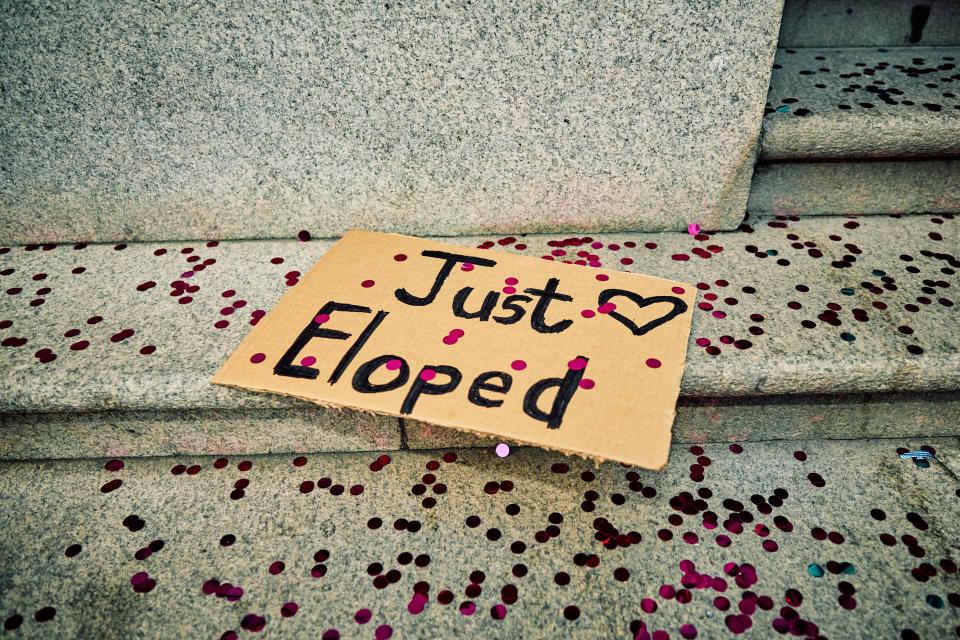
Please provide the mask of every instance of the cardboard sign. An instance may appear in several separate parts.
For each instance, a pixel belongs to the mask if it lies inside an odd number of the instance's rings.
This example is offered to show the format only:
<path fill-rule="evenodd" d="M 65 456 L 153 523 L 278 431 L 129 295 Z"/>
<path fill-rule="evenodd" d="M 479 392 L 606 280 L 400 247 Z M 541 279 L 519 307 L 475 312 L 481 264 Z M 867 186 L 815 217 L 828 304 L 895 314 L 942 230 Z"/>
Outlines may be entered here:
<path fill-rule="evenodd" d="M 463 247 L 397 235 L 352 231 L 334 245 L 253 329 L 214 377 L 213 383 L 296 396 L 324 405 L 373 411 L 582 455 L 660 470 L 666 464 L 696 290 L 692 286 L 651 277 Z"/>

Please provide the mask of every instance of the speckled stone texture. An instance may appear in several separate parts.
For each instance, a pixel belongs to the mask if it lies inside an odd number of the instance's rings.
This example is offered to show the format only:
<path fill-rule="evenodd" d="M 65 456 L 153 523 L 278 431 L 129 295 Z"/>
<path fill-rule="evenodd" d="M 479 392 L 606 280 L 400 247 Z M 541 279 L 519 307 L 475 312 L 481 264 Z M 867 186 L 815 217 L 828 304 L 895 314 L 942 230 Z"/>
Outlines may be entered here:
<path fill-rule="evenodd" d="M 777 49 L 763 125 L 761 158 L 768 160 L 818 160 L 859 158 L 863 159 L 956 156 L 960 151 L 960 79 L 960 42 L 949 47 L 835 48 Z"/>
<path fill-rule="evenodd" d="M 901 161 L 761 162 L 755 168 L 747 211 L 754 215 L 798 214 L 807 215 L 822 215 L 908 213 L 960 213 L 960 161 L 937 159 Z"/>
<path fill-rule="evenodd" d="M 457 238 L 461 244 L 561 260 L 572 259 L 700 285 L 701 293 L 694 317 L 682 387 L 678 435 L 695 441 L 712 424 L 708 439 L 740 439 L 754 413 L 745 407 L 715 411 L 703 403 L 729 404 L 724 398 L 770 396 L 755 406 L 757 420 L 768 411 L 770 430 L 750 432 L 747 437 L 772 438 L 809 433 L 845 437 L 955 434 L 954 405 L 932 406 L 920 395 L 915 406 L 901 395 L 899 413 L 913 413 L 894 428 L 877 418 L 871 402 L 823 397 L 832 394 L 906 394 L 921 392 L 954 392 L 960 388 L 960 331 L 955 292 L 960 223 L 953 217 L 924 216 L 798 219 L 784 216 L 747 223 L 740 231 L 692 236 L 685 233 L 601 235 Z M 398 437 L 396 420 L 363 418 L 358 433 L 345 440 L 348 428 L 318 411 L 315 436 L 302 438 L 304 401 L 212 385 L 209 381 L 255 321 L 331 246 L 328 240 L 246 242 L 14 247 L 0 255 L 0 367 L 4 373 L 0 404 L 9 438 L 5 457 L 109 455 L 113 447 L 150 454 L 204 451 L 233 437 L 214 417 L 204 429 L 202 416 L 181 428 L 193 436 L 177 439 L 177 421 L 143 417 L 144 425 L 118 427 L 114 412 L 188 412 L 292 409 L 291 432 L 284 434 L 279 417 L 274 432 L 256 435 L 258 424 L 247 424 L 237 433 L 251 433 L 249 445 L 236 441 L 227 452 L 276 451 L 289 445 L 291 451 L 391 447 Z M 94 428 L 104 418 L 104 435 L 72 431 L 56 438 L 57 424 Z M 821 406 L 849 406 L 844 418 L 815 421 Z M 32 441 L 29 436 L 37 423 L 51 437 Z M 51 412 L 68 414 L 52 420 L 28 415 Z M 808 403 L 790 401 L 795 395 L 821 397 Z M 142 438 L 123 428 L 164 436 Z M 424 446 L 410 429 L 411 446 Z M 849 422 L 861 421 L 863 430 L 850 429 Z"/>
<path fill-rule="evenodd" d="M 55 4 L 31 1 L 0 5 L 0 118 L 5 122 L 0 138 L 0 241 L 15 243 L 73 240 L 90 241 L 290 237 L 303 227 L 323 236 L 339 236 L 351 228 L 442 235 L 500 231 L 683 229 L 694 217 L 706 228 L 734 228 L 742 220 L 782 4 L 777 0 L 723 0 L 709 4 L 644 0 L 628 3 L 372 3 L 251 1 L 196 3 L 184 1 Z"/>
<path fill-rule="evenodd" d="M 924 46 L 953 45 L 960 43 L 960 3 L 956 0 L 924 0 L 920 2 L 905 2 L 901 0 L 847 0 L 843 3 L 832 0 L 785 0 L 779 39 L 779 47 L 833 47 L 838 46 L 859 47 L 920 45 Z"/>
<path fill-rule="evenodd" d="M 725 445 L 675 447 L 671 465 L 662 473 L 589 463 L 529 448 L 498 459 L 490 450 L 397 452 L 385 466 L 372 453 L 231 458 L 219 469 L 211 456 L 109 461 L 0 462 L 0 618 L 14 638 L 237 637 L 391 638 L 666 638 L 776 638 L 782 633 L 811 638 L 949 638 L 958 624 L 957 478 L 946 468 L 960 459 L 956 440 L 886 441 L 752 443 L 733 451 Z M 898 451 L 931 447 L 938 457 L 924 468 L 899 458 Z M 331 488 L 314 486 L 325 477 Z"/>

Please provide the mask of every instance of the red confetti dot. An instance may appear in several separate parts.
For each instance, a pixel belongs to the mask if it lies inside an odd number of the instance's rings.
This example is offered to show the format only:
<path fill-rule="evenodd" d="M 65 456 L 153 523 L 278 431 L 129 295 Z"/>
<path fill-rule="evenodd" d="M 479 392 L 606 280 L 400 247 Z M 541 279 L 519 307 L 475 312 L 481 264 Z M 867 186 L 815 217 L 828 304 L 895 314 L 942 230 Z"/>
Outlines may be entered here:
<path fill-rule="evenodd" d="M 661 367 L 661 361 L 655 358 L 650 358 L 646 360 L 646 365 L 650 368 L 656 369 Z"/>
<path fill-rule="evenodd" d="M 394 256 L 394 260 L 400 262 L 405 261 L 408 257 L 404 254 L 397 254 Z"/>
<path fill-rule="evenodd" d="M 111 336 L 110 340 L 115 343 L 123 340 L 135 334 L 134 330 L 129 328 L 121 331 Z"/>
<path fill-rule="evenodd" d="M 250 358 L 250 362 L 256 364 L 261 362 L 265 360 L 265 354 L 261 353 L 255 353 Z"/>
<path fill-rule="evenodd" d="M 375 283 L 375 281 L 371 280 L 366 280 L 361 283 L 361 287 L 368 288 L 373 287 Z"/>

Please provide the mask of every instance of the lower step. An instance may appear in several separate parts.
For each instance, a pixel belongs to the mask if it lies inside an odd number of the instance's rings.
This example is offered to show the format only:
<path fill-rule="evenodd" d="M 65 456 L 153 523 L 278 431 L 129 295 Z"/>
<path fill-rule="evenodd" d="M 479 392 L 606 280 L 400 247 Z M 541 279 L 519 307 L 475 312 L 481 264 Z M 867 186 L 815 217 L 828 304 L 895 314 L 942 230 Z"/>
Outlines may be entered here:
<path fill-rule="evenodd" d="M 299 408 L 234 410 L 0 414 L 0 459 L 51 459 L 101 457 L 136 457 L 193 454 L 242 455 L 288 453 L 371 451 L 491 446 L 490 439 L 452 429 L 351 410 L 338 411 L 306 404 Z M 672 438 L 679 443 L 757 441 L 791 439 L 827 439 L 940 437 L 960 435 L 960 392 L 933 392 L 718 398 L 680 398 Z"/>
<path fill-rule="evenodd" d="M 958 624 L 957 550 L 960 522 L 957 518 L 956 441 L 936 439 L 799 441 L 673 446 L 670 465 L 662 473 L 591 462 L 526 447 L 503 458 L 481 449 L 288 456 L 180 456 L 175 458 L 0 462 L 0 617 L 10 638 L 396 638 L 651 639 L 674 638 L 949 638 Z M 935 454 L 930 460 L 902 460 L 897 449 L 922 449 Z"/>

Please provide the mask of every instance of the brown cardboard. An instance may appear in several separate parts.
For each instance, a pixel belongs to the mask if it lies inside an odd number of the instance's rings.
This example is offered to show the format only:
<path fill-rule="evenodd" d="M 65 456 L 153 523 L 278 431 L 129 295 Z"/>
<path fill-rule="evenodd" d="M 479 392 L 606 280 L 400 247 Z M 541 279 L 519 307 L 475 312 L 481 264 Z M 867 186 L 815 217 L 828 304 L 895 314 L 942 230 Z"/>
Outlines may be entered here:
<path fill-rule="evenodd" d="M 666 465 L 696 291 L 693 286 L 651 277 L 458 246 L 398 235 L 352 231 L 332 247 L 253 329 L 214 377 L 213 383 L 296 396 L 325 405 L 355 408 L 420 420 L 504 439 L 660 470 Z M 460 317 L 481 311 L 486 299 L 494 305 L 487 319 Z M 449 272 L 431 302 L 428 293 L 436 287 L 442 271 Z M 436 373 L 430 381 L 419 377 L 425 367 Z M 550 283 L 570 300 L 552 297 Z M 461 300 L 461 316 L 454 314 L 458 293 Z M 455 254 L 460 258 L 449 258 L 428 252 Z M 463 260 L 478 261 L 468 271 Z M 500 392 L 508 377 L 510 390 Z M 452 387 L 457 371 L 462 379 Z"/>

